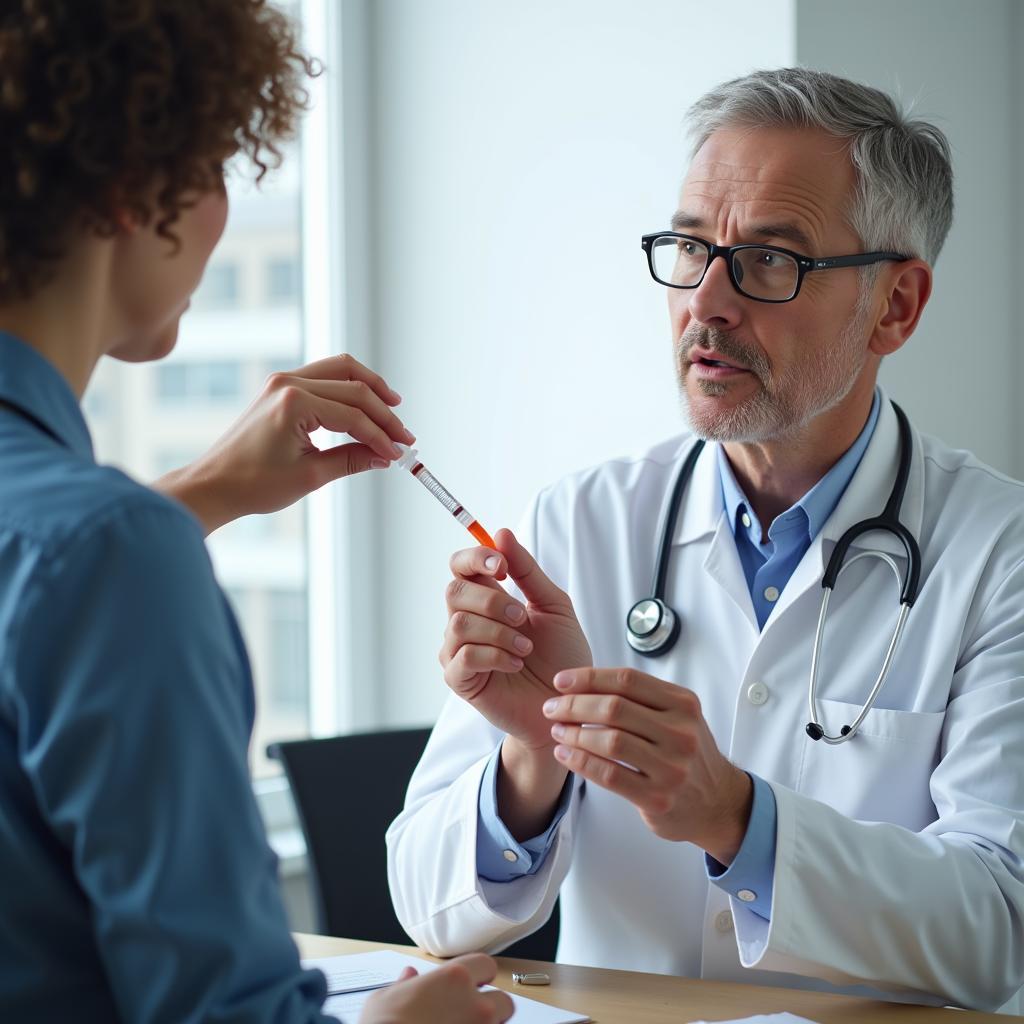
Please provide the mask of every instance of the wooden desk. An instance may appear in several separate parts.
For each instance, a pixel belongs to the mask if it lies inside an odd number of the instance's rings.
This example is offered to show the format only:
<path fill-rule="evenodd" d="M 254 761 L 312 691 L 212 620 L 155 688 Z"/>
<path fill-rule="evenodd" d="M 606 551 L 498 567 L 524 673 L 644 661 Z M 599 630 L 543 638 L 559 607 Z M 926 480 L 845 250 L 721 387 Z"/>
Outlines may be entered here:
<path fill-rule="evenodd" d="M 762 1013 L 789 1011 L 822 1024 L 870 1020 L 874 1024 L 1006 1024 L 1020 1017 L 888 1003 L 851 997 L 741 984 L 696 980 L 660 975 L 553 964 L 498 957 L 499 973 L 494 984 L 533 999 L 590 1015 L 597 1024 L 677 1024 L 697 1020 L 727 1020 Z M 303 957 L 319 957 L 386 949 L 427 956 L 413 946 L 390 946 L 370 942 L 297 934 L 295 938 Z M 511 979 L 512 970 L 542 970 L 551 976 L 551 986 L 514 986 Z"/>

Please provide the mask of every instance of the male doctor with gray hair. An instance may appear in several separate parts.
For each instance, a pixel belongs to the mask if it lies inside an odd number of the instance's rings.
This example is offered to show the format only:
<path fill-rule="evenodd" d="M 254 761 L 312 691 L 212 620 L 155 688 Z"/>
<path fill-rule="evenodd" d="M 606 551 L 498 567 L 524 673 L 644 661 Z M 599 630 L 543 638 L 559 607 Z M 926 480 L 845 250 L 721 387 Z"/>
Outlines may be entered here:
<path fill-rule="evenodd" d="M 754 73 L 710 91 L 690 111 L 695 149 L 670 229 L 643 237 L 651 275 L 666 288 L 679 380 L 691 431 L 638 456 L 613 460 L 558 482 L 534 499 L 518 535 L 453 555 L 442 663 L 451 692 L 388 840 L 391 885 L 399 918 L 418 944 L 440 956 L 504 946 L 539 927 L 561 895 L 560 961 L 605 967 L 873 994 L 890 999 L 1024 1010 L 1024 486 L 913 428 L 876 382 L 880 361 L 910 339 L 931 292 L 933 267 L 952 219 L 952 181 L 948 145 L 936 127 L 907 117 L 878 90 L 813 70 L 785 69 Z M 807 697 L 826 567 L 839 547 L 847 565 L 830 598 L 813 699 Z M 909 610 L 882 684 L 871 700 L 901 609 Z M 897 530 L 866 529 L 839 543 L 851 526 L 883 515 Z M 657 563 L 661 601 L 625 615 L 650 589 Z"/>

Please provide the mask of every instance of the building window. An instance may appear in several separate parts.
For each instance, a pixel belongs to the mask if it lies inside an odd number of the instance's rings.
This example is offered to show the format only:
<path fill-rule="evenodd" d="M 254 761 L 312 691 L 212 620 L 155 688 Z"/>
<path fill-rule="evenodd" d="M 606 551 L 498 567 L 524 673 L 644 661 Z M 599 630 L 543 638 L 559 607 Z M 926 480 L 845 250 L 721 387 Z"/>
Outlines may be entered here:
<path fill-rule="evenodd" d="M 268 302 L 273 305 L 287 304 L 297 302 L 299 290 L 299 268 L 296 260 L 276 258 L 268 262 L 266 268 L 266 293 Z"/>
<path fill-rule="evenodd" d="M 156 366 L 157 397 L 161 405 L 176 406 L 192 401 L 209 402 L 235 402 L 242 397 L 242 380 L 241 367 L 239 362 L 182 362 Z"/>
<path fill-rule="evenodd" d="M 309 704 L 307 598 L 305 590 L 274 590 L 269 593 L 269 614 L 271 665 L 268 682 L 269 696 L 276 714 L 301 718 L 304 726 Z"/>
<path fill-rule="evenodd" d="M 193 302 L 198 308 L 215 309 L 225 309 L 236 308 L 239 304 L 240 291 L 239 284 L 239 269 L 236 264 L 227 262 L 211 262 L 206 269 L 201 283 L 193 297 Z"/>

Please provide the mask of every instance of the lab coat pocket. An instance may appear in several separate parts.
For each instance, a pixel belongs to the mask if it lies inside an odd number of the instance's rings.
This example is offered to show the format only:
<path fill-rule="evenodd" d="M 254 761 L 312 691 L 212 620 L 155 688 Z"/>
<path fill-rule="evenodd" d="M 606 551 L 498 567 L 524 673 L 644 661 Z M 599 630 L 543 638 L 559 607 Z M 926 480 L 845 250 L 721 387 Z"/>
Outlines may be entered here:
<path fill-rule="evenodd" d="M 831 805 L 844 814 L 857 820 L 893 822 L 918 830 L 935 819 L 936 813 L 929 792 L 930 777 L 938 761 L 940 739 L 945 713 L 903 711 L 875 707 L 871 709 L 855 735 L 848 741 L 835 745 L 807 739 L 797 787 L 799 792 Z M 818 698 L 820 721 L 829 735 L 836 735 L 860 713 L 861 707 L 847 702 Z"/>

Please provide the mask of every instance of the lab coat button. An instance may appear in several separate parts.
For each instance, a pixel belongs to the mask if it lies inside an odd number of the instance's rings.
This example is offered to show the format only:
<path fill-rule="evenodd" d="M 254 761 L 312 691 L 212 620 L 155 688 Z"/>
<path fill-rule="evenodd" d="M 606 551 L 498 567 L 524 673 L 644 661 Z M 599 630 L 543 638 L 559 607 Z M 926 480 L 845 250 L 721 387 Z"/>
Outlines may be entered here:
<path fill-rule="evenodd" d="M 766 600 L 770 602 L 774 602 L 780 597 L 780 592 L 775 586 L 767 586 L 764 591 L 763 594 Z"/>
<path fill-rule="evenodd" d="M 516 852 L 510 849 L 503 850 L 503 855 L 506 861 L 513 862 L 517 861 L 518 858 Z"/>
<path fill-rule="evenodd" d="M 732 914 L 727 910 L 719 913 L 715 919 L 715 927 L 719 933 L 726 934 L 732 930 L 733 926 L 733 921 Z"/>
<path fill-rule="evenodd" d="M 757 897 L 754 891 L 747 889 L 741 889 L 736 894 L 739 900 L 749 903 L 755 901 Z"/>
<path fill-rule="evenodd" d="M 741 521 L 744 527 L 749 529 L 751 526 L 751 519 L 749 515 L 744 511 L 741 516 Z"/>
<path fill-rule="evenodd" d="M 766 685 L 760 682 L 756 682 L 751 684 L 747 691 L 747 698 L 751 704 L 758 706 L 763 705 L 767 700 L 769 695 L 769 691 Z"/>

